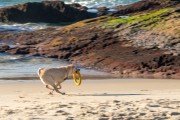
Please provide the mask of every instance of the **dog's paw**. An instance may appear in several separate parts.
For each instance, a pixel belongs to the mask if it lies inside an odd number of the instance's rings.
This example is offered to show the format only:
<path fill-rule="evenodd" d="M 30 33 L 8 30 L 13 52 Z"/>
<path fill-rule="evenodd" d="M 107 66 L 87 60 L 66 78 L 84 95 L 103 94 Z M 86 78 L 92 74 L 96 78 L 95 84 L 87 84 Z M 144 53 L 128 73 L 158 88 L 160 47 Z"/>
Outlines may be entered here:
<path fill-rule="evenodd" d="M 67 94 L 65 92 L 61 92 L 62 96 L 63 95 Z"/>
<path fill-rule="evenodd" d="M 48 95 L 53 95 L 52 91 L 51 93 L 50 91 Z"/>

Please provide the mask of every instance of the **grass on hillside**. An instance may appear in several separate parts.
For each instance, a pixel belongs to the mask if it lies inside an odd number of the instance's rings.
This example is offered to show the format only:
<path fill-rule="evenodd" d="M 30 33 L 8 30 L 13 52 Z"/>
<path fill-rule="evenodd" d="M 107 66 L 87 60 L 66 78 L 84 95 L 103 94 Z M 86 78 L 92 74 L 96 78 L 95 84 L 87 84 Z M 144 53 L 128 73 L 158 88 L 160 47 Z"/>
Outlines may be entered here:
<path fill-rule="evenodd" d="M 152 27 L 153 27 L 155 26 L 150 23 L 155 23 L 162 20 L 167 16 L 162 14 L 164 14 L 168 13 L 172 10 L 174 9 L 168 8 L 165 9 L 162 9 L 151 13 L 139 15 L 136 15 L 125 18 L 118 18 L 111 20 L 108 21 L 103 25 L 108 26 L 115 27 L 115 26 L 123 24 L 129 26 L 135 24 L 139 26 L 142 26 L 143 25 L 147 27 L 147 26 L 151 28 Z"/>

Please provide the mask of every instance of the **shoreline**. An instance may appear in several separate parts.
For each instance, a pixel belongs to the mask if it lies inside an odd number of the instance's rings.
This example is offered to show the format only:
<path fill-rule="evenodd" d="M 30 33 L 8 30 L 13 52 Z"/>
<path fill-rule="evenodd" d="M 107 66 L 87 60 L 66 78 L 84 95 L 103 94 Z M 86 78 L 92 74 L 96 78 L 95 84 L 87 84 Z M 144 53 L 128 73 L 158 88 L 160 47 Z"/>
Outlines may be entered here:
<path fill-rule="evenodd" d="M 143 80 L 147 79 L 154 80 L 158 79 L 165 80 L 171 80 L 169 79 L 174 80 L 180 80 L 179 78 L 171 78 L 163 77 L 165 78 L 159 77 L 159 78 L 151 76 L 152 77 L 125 77 L 119 76 L 112 74 L 108 73 L 105 75 L 82 75 L 82 78 L 88 81 L 88 80 L 92 81 L 96 80 L 94 81 L 99 80 L 107 80 L 111 79 L 118 80 L 116 79 L 126 80 L 124 79 L 129 80 L 136 80 L 138 79 Z M 33 76 L 35 77 L 31 76 L 33 77 L 6 77 L 0 78 L 0 81 L 20 81 L 18 80 L 23 81 L 36 81 L 40 80 L 38 76 Z M 71 79 L 73 79 L 71 78 L 69 79 L 67 80 L 69 81 Z"/>

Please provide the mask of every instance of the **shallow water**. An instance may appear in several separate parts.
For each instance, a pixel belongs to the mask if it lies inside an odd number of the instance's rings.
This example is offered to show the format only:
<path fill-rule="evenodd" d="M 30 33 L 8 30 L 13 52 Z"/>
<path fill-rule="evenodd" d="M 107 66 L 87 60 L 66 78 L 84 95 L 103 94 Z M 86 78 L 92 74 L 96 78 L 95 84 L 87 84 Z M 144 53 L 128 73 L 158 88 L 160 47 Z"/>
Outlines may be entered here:
<path fill-rule="evenodd" d="M 0 54 L 0 79 L 6 79 L 11 80 L 11 79 L 15 80 L 22 79 L 34 79 L 34 77 L 37 77 L 37 72 L 38 68 L 45 68 L 62 66 L 70 64 L 69 62 L 61 60 L 53 59 L 49 58 L 35 57 L 26 57 L 19 55 L 12 55 L 1 53 Z M 107 75 L 108 73 L 98 71 L 89 69 L 82 68 L 81 66 L 76 65 L 77 68 L 78 66 L 81 70 L 81 73 L 82 75 L 95 76 Z"/>
<path fill-rule="evenodd" d="M 44 29 L 50 26 L 51 25 L 49 25 L 46 23 L 27 23 L 23 24 L 15 23 L 4 23 L 0 22 L 0 30 L 1 34 L 3 32 L 14 32 L 12 33 L 16 32 L 29 31 L 30 31 L 42 29 Z"/>
<path fill-rule="evenodd" d="M 54 24 L 52 23 L 4 23 L 0 22 L 0 33 L 12 33 L 25 32 L 29 32 L 31 31 L 44 29 L 50 27 L 55 27 L 53 28 L 58 27 L 63 27 L 63 26 L 71 24 L 71 22 L 62 22 Z"/>

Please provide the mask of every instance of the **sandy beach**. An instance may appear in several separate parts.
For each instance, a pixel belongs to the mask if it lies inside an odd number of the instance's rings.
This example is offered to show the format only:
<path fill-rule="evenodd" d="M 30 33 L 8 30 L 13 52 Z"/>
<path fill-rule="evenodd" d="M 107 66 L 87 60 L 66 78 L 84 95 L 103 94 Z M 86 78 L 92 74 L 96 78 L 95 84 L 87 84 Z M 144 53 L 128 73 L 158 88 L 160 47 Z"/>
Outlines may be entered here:
<path fill-rule="evenodd" d="M 0 0 L 0 120 L 180 120 L 180 0 Z M 82 85 L 77 87 L 72 79 L 68 80 L 61 84 L 62 88 L 59 92 L 60 82 L 68 78 L 77 73 L 80 80 L 79 70 L 82 75 Z M 60 93 L 66 93 L 63 95 L 57 93 L 49 94 L 50 90 L 39 80 L 39 76 L 46 85 L 51 85 Z"/>
<path fill-rule="evenodd" d="M 34 119 L 51 120 L 81 120 L 122 120 L 162 120 L 180 120 L 180 80 L 176 80 L 148 79 L 110 79 L 108 80 L 84 80 L 82 85 L 79 87 L 75 86 L 72 80 L 65 81 L 62 86 L 62 91 L 66 93 L 66 95 L 60 95 L 56 93 L 52 95 L 48 95 L 48 91 L 39 80 L 29 81 L 0 81 L 0 120 L 29 120 Z"/>

